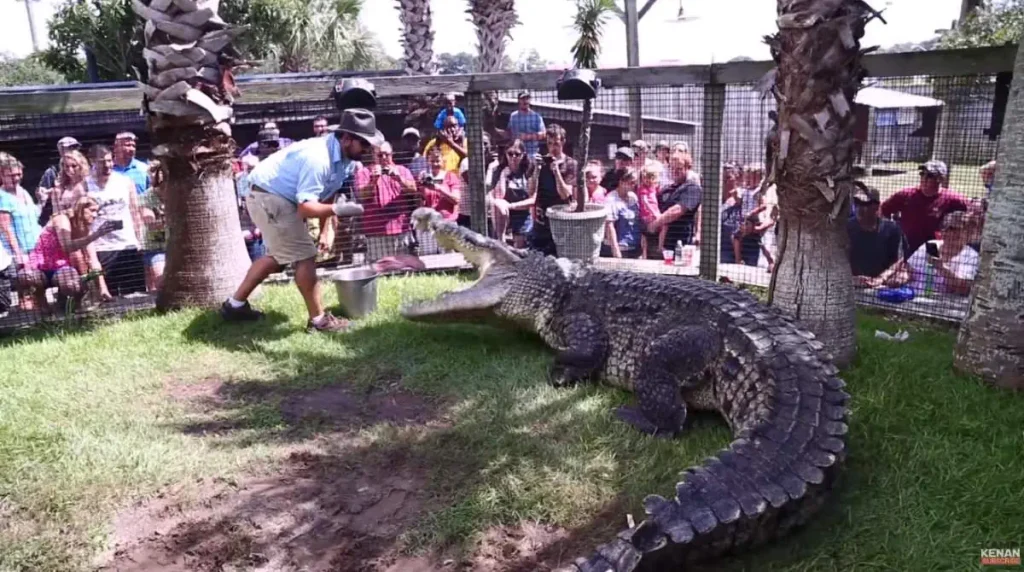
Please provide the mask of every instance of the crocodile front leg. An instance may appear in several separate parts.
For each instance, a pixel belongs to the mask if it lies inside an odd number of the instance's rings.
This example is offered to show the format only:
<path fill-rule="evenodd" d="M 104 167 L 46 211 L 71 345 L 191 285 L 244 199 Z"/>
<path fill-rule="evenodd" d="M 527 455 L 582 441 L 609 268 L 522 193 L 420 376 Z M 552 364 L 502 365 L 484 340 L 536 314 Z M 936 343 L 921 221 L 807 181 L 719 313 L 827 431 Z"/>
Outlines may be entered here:
<path fill-rule="evenodd" d="M 642 432 L 658 436 L 675 437 L 683 428 L 687 411 L 682 395 L 683 389 L 694 389 L 704 382 L 704 373 L 720 353 L 721 339 L 714 329 L 703 326 L 688 326 L 672 330 L 655 339 L 648 347 L 640 361 L 634 385 L 638 407 L 622 406 L 615 411 L 617 417 Z"/>
<path fill-rule="evenodd" d="M 609 347 L 607 335 L 603 327 L 596 319 L 585 313 L 570 313 L 556 320 L 551 326 L 555 337 L 562 342 L 557 346 L 565 348 L 558 352 L 552 365 L 549 369 L 549 383 L 555 387 L 565 387 L 592 380 L 595 374 L 603 366 Z"/>

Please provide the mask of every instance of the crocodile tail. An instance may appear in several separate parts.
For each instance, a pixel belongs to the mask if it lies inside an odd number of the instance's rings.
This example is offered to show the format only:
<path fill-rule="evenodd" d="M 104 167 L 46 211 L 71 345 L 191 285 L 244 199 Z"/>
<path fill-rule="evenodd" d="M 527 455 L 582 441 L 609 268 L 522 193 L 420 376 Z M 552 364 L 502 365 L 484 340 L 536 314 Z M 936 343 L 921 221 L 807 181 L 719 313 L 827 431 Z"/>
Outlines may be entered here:
<path fill-rule="evenodd" d="M 783 535 L 808 521 L 823 506 L 845 460 L 849 395 L 843 390 L 846 386 L 814 337 L 793 327 L 792 322 L 783 317 L 778 331 L 772 332 L 771 350 L 759 352 L 757 363 L 722 368 L 733 377 L 722 382 L 725 387 L 741 388 L 742 395 L 732 395 L 731 402 L 745 402 L 750 414 L 723 411 L 737 429 L 734 442 L 698 466 L 687 469 L 677 486 L 675 498 L 667 499 L 655 494 L 643 500 L 648 518 L 634 528 L 625 529 L 585 558 L 579 558 L 565 570 L 573 572 L 623 572 L 683 569 L 693 562 L 751 548 Z"/>

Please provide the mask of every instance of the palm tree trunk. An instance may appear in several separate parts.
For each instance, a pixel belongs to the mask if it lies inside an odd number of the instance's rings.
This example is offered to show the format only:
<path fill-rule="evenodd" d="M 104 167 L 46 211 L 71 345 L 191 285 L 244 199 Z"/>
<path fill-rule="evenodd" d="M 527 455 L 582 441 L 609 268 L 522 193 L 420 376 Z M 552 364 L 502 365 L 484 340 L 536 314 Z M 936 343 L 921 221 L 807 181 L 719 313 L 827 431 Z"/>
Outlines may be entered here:
<path fill-rule="evenodd" d="M 234 147 L 232 139 L 215 129 L 194 128 L 160 129 L 154 133 L 155 141 L 167 145 L 168 153 L 162 157 L 167 174 L 165 179 L 168 238 L 164 282 L 157 299 L 157 306 L 165 310 L 186 307 L 214 307 L 232 294 L 245 275 L 250 261 L 243 241 L 231 164 Z M 197 154 L 197 149 L 207 150 Z"/>
<path fill-rule="evenodd" d="M 157 300 L 158 308 L 169 309 L 191 306 L 214 307 L 230 295 L 244 276 L 248 266 L 248 259 L 242 237 L 231 166 L 234 146 L 228 121 L 232 114 L 231 104 L 237 92 L 226 53 L 230 42 L 240 30 L 227 26 L 210 8 L 168 0 L 150 0 L 147 4 L 133 3 L 135 13 L 146 20 L 144 53 L 149 67 L 148 83 L 142 86 L 145 94 L 143 106 L 149 113 L 148 122 L 156 143 L 152 153 L 162 161 L 165 171 L 168 248 L 163 285 Z"/>
<path fill-rule="evenodd" d="M 853 187 L 854 114 L 851 110 L 862 72 L 859 41 L 873 12 L 859 0 L 778 0 L 779 34 L 767 39 L 777 64 L 774 91 L 779 104 L 779 139 L 774 145 L 772 176 L 777 185 L 781 216 L 781 243 L 769 295 L 770 303 L 791 313 L 820 338 L 838 365 L 848 364 L 855 354 L 855 312 L 851 272 L 846 251 L 846 216 Z"/>
<path fill-rule="evenodd" d="M 979 376 L 987 382 L 1005 388 L 1024 389 L 1024 238 L 1019 230 L 1024 226 L 1024 182 L 1020 174 L 1024 168 L 1024 127 L 1018 119 L 1024 117 L 1024 42 L 1017 54 L 1005 129 L 1002 140 L 996 181 L 991 194 L 982 237 L 980 265 L 972 291 L 971 306 L 967 317 L 961 326 L 955 351 L 955 367 L 961 371 Z"/>
<path fill-rule="evenodd" d="M 401 41 L 404 52 L 403 60 L 406 75 L 431 75 L 434 70 L 432 15 L 429 0 L 397 0 L 400 21 L 402 25 Z M 408 97 L 406 115 L 403 122 L 406 126 L 418 128 L 425 141 L 433 130 L 434 120 L 438 111 L 439 96 L 434 97 L 423 95 Z"/>
<path fill-rule="evenodd" d="M 848 260 L 846 220 L 823 224 L 819 221 L 805 217 L 783 215 L 779 231 L 780 247 L 770 294 L 771 304 L 784 308 L 797 318 L 824 343 L 838 364 L 845 365 L 851 361 L 855 352 L 855 304 L 851 270 Z"/>
<path fill-rule="evenodd" d="M 399 17 L 403 27 L 401 39 L 404 50 L 404 62 L 407 73 L 411 75 L 429 75 L 433 73 L 433 52 L 434 32 L 432 28 L 432 15 L 429 0 L 398 0 Z"/>
<path fill-rule="evenodd" d="M 477 72 L 484 73 L 495 73 L 501 71 L 510 30 L 519 23 L 515 8 L 514 0 L 469 0 L 469 13 L 476 30 L 478 45 Z M 485 131 L 490 135 L 493 142 L 498 143 L 497 117 L 499 110 L 499 98 L 497 92 L 488 92 L 484 94 L 485 107 L 483 115 Z"/>

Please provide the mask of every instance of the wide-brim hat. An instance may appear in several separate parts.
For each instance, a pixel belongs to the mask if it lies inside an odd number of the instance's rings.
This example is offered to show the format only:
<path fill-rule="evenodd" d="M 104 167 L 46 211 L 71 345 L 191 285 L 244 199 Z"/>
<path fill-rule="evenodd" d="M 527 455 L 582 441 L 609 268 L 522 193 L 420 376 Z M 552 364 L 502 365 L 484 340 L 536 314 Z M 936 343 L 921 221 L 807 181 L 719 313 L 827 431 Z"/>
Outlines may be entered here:
<path fill-rule="evenodd" d="M 366 109 L 357 108 L 342 110 L 338 126 L 332 126 L 334 131 L 345 133 L 358 137 L 374 147 L 378 147 L 385 141 L 385 137 L 376 127 L 375 117 L 373 113 Z"/>

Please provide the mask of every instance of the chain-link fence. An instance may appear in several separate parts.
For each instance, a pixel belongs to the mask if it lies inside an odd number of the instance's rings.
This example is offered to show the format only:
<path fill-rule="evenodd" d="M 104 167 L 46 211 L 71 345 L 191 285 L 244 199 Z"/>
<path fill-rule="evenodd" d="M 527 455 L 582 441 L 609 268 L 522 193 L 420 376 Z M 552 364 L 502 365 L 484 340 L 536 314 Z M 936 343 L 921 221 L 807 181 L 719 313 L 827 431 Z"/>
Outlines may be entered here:
<path fill-rule="evenodd" d="M 362 217 L 309 222 L 310 237 L 319 245 L 318 265 L 328 267 L 369 264 L 404 253 L 418 254 L 429 269 L 465 267 L 460 255 L 444 252 L 431 237 L 412 228 L 411 211 L 429 205 L 447 218 L 518 247 L 563 254 L 595 252 L 597 267 L 685 275 L 768 288 L 779 253 L 778 191 L 766 181 L 766 138 L 774 127 L 775 102 L 754 89 L 760 69 L 741 83 L 694 83 L 691 72 L 655 85 L 643 69 L 619 70 L 593 101 L 586 158 L 580 154 L 584 109 L 581 101 L 559 100 L 549 71 L 509 78 L 516 86 L 446 92 L 444 78 L 422 88 L 380 77 L 376 120 L 388 144 L 360 158 L 363 166 L 341 192 L 364 207 Z M 90 110 L 81 102 L 70 112 L 0 112 L 1 191 L 0 329 L 75 313 L 116 312 L 153 305 L 166 251 L 160 193 L 161 170 L 153 163 L 143 115 L 129 109 Z M 901 73 L 896 77 L 868 77 L 856 100 L 856 176 L 864 185 L 843 217 L 848 228 L 849 256 L 860 303 L 957 321 L 966 313 L 998 141 L 999 94 L 1006 91 L 1006 74 L 939 77 Z M 245 210 L 252 171 L 279 151 L 309 143 L 339 118 L 328 93 L 334 81 L 306 82 L 290 92 L 276 81 L 249 85 L 237 106 L 233 135 L 239 146 L 234 168 L 243 236 L 251 259 L 266 254 L 262 235 Z M 572 214 L 578 176 L 593 213 Z M 118 227 L 84 247 L 80 240 L 104 224 Z M 464 78 L 446 85 L 474 86 Z"/>

